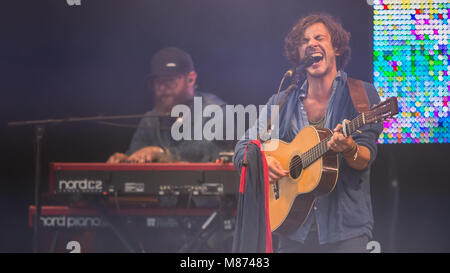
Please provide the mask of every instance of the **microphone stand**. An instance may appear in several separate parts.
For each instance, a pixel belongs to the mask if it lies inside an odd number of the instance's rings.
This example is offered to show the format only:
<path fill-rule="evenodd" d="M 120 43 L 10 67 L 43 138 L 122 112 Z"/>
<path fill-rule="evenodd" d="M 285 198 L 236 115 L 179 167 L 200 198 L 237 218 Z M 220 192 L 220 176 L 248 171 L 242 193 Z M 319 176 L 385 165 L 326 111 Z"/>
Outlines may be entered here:
<path fill-rule="evenodd" d="M 36 253 L 39 251 L 39 240 L 38 236 L 39 226 L 39 221 L 41 212 L 40 203 L 41 166 L 41 154 L 42 142 L 44 135 L 46 125 L 51 124 L 58 124 L 70 122 L 98 121 L 128 119 L 133 119 L 149 117 L 167 117 L 167 115 L 155 114 L 140 114 L 136 115 L 101 116 L 87 117 L 72 117 L 61 119 L 34 120 L 22 121 L 8 122 L 8 127 L 13 127 L 35 125 L 35 142 L 36 140 L 35 149 L 35 174 L 34 197 L 34 201 L 36 209 L 36 212 L 34 216 L 33 237 L 33 252 Z"/>
<path fill-rule="evenodd" d="M 313 64 L 313 63 L 318 62 L 323 58 L 321 57 L 316 57 L 308 56 L 301 60 L 300 64 L 296 67 L 288 70 L 283 76 L 278 89 L 276 98 L 274 103 L 278 104 L 279 108 L 278 110 L 280 111 L 284 104 L 289 93 L 299 88 L 299 84 L 306 78 L 305 69 Z M 265 140 L 267 140 L 271 134 L 272 130 L 272 125 L 274 121 L 279 116 L 275 116 L 270 118 L 267 122 L 265 129 L 263 130 L 264 134 Z M 279 95 L 282 88 L 283 84 L 287 77 L 292 77 L 291 83 L 286 89 L 284 96 L 279 101 Z M 258 139 L 261 139 L 263 137 L 258 133 Z"/>
<path fill-rule="evenodd" d="M 40 201 L 39 194 L 41 170 L 41 149 L 42 141 L 44 134 L 44 125 L 37 125 L 35 128 L 35 136 L 36 144 L 35 157 L 35 185 L 34 194 L 36 213 L 35 212 L 33 231 L 33 252 L 38 253 L 39 240 L 38 235 L 38 228 L 40 216 L 41 209 L 40 208 Z"/>

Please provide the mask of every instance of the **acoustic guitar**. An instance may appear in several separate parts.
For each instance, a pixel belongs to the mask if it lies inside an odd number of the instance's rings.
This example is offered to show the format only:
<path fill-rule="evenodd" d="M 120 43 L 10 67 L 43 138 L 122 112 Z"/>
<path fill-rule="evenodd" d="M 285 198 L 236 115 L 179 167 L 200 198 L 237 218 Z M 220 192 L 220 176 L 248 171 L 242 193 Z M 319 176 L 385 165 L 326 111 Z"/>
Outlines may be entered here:
<path fill-rule="evenodd" d="M 335 187 L 338 177 L 338 154 L 327 147 L 327 143 L 333 134 L 331 130 L 324 128 L 319 129 L 308 125 L 300 131 L 292 142 L 288 143 L 278 140 L 269 140 L 264 145 L 265 154 L 273 157 L 279 161 L 283 169 L 289 170 L 289 174 L 272 184 L 269 191 L 269 214 L 271 231 L 281 234 L 289 234 L 298 229 L 305 221 L 310 212 L 317 197 L 331 192 Z M 398 107 L 397 98 L 393 97 L 373 107 L 371 110 L 362 113 L 351 121 L 347 120 L 342 121 L 343 127 L 341 132 L 345 135 L 350 135 L 366 124 L 379 122 L 398 114 Z"/>

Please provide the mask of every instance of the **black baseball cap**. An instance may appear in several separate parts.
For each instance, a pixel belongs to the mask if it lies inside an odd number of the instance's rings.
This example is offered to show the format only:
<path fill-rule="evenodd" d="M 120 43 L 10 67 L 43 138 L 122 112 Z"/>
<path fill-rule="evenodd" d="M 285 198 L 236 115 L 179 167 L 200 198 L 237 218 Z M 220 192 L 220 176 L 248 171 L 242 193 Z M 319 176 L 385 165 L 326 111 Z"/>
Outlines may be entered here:
<path fill-rule="evenodd" d="M 174 47 L 168 47 L 160 50 L 152 57 L 151 62 L 151 68 L 150 77 L 167 76 L 174 76 L 182 74 L 186 74 L 194 70 L 193 62 L 191 56 L 186 52 L 178 48 Z"/>

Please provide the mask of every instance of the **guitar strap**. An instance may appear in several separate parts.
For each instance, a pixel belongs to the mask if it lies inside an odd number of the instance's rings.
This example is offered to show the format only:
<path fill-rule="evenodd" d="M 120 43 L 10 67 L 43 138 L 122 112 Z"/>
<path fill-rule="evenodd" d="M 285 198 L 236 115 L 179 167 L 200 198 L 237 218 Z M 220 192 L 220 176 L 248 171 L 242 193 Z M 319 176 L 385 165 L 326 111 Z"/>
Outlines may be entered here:
<path fill-rule="evenodd" d="M 360 113 L 368 111 L 370 106 L 369 103 L 367 95 L 362 81 L 348 77 L 347 78 L 347 84 L 349 88 L 349 91 L 352 102 L 357 111 Z"/>

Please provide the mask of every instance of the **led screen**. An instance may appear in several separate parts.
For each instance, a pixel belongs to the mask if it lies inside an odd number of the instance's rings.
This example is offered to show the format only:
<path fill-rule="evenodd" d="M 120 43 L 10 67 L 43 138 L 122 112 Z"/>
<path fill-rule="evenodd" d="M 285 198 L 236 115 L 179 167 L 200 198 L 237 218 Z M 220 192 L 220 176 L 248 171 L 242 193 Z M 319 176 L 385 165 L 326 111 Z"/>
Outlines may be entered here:
<path fill-rule="evenodd" d="M 379 143 L 449 143 L 449 123 L 448 106 L 450 87 L 448 74 L 450 57 L 448 53 L 448 19 L 450 15 L 448 0 L 374 0 L 373 5 L 373 54 L 374 84 L 383 100 L 388 97 L 397 96 L 399 105 L 399 113 L 395 120 L 388 120 L 384 122 L 384 129 L 379 139 Z"/>

